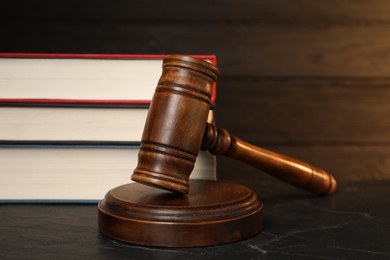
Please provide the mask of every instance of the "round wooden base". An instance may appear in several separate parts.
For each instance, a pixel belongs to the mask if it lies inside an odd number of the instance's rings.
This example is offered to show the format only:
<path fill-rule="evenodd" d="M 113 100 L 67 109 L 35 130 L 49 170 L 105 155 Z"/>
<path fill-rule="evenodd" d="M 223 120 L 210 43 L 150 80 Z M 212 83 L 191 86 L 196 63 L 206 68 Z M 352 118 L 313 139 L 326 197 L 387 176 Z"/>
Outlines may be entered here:
<path fill-rule="evenodd" d="M 113 239 L 136 244 L 152 246 L 173 247 L 192 247 L 222 244 L 244 239 L 254 235 L 260 231 L 263 223 L 262 204 L 253 191 L 242 185 L 228 182 L 201 180 L 190 180 L 190 193 L 186 195 L 161 190 L 138 183 L 133 183 L 120 186 L 109 191 L 98 206 L 98 219 L 100 231 Z"/>

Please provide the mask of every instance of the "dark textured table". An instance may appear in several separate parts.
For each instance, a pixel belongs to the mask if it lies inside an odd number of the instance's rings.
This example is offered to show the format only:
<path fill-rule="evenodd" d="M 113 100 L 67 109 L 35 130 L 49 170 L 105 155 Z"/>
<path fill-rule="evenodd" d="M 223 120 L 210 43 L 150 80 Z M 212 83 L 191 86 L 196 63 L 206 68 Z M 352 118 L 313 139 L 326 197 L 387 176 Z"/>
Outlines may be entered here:
<path fill-rule="evenodd" d="M 27 204 L 23 205 L 7 204 L 0 205 L 0 259 L 18 258 L 23 259 L 168 259 L 215 259 L 227 257 L 231 259 L 390 259 L 390 204 L 389 193 L 390 181 L 350 181 L 340 184 L 339 190 L 335 195 L 327 197 L 317 197 L 300 191 L 292 187 L 274 182 L 270 186 L 266 181 L 261 184 L 253 183 L 254 188 L 264 202 L 265 227 L 261 233 L 247 240 L 224 245 L 199 248 L 157 248 L 126 244 L 112 240 L 99 233 L 97 226 L 97 205 L 81 205 L 67 204 L 57 205 Z"/>

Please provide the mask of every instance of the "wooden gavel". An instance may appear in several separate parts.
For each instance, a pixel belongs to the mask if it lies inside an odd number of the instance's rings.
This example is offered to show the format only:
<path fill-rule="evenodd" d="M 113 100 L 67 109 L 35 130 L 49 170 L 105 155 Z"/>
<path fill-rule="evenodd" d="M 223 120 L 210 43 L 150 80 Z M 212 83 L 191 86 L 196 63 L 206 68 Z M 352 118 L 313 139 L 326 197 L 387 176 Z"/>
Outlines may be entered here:
<path fill-rule="evenodd" d="M 245 142 L 231 135 L 224 129 L 217 129 L 214 125 L 207 123 L 207 119 L 210 106 L 212 87 L 217 78 L 218 70 L 215 66 L 203 60 L 181 55 L 167 55 L 163 62 L 163 71 L 151 103 L 143 134 L 139 153 L 138 164 L 131 178 L 132 180 L 148 185 L 181 193 L 189 193 L 189 177 L 193 169 L 196 158 L 200 149 L 206 150 L 216 155 L 222 154 L 249 164 L 266 172 L 279 179 L 308 191 L 319 194 L 330 194 L 336 190 L 336 182 L 333 176 L 323 170 L 293 158 L 260 148 Z"/>

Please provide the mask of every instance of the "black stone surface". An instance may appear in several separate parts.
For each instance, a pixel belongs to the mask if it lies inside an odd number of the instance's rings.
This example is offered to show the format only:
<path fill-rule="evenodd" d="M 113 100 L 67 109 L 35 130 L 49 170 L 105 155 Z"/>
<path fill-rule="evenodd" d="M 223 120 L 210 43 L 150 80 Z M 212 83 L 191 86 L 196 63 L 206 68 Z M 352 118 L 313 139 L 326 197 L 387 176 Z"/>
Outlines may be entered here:
<path fill-rule="evenodd" d="M 255 190 L 264 202 L 265 227 L 261 233 L 249 239 L 225 245 L 197 248 L 162 248 L 138 246 L 115 241 L 99 233 L 97 223 L 97 209 L 95 205 L 5 204 L 0 205 L 0 259 L 169 259 L 333 259 L 390 259 L 390 204 L 389 193 L 390 181 L 351 181 L 341 184 L 338 193 L 328 197 L 318 197 L 298 191 L 285 185 L 256 185 Z"/>

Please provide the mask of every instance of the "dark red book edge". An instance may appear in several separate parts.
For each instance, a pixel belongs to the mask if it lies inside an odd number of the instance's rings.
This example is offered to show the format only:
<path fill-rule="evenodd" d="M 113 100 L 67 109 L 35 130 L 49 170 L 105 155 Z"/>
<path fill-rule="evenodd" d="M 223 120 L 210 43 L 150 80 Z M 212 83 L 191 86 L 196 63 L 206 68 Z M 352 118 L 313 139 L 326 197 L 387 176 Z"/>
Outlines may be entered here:
<path fill-rule="evenodd" d="M 29 99 L 7 98 L 0 98 L 0 105 L 11 104 L 16 105 L 21 104 L 42 105 L 40 104 L 49 105 L 114 105 L 135 105 L 148 106 L 152 100 L 114 100 L 70 99 Z M 50 53 L 0 53 L 0 58 L 40 58 L 51 59 L 49 58 L 64 59 L 161 59 L 166 55 L 162 54 L 72 54 Z M 196 58 L 207 59 L 214 65 L 216 65 L 216 59 L 215 55 L 188 55 Z M 216 84 L 213 85 L 212 91 L 211 104 L 215 104 L 216 94 Z"/>

